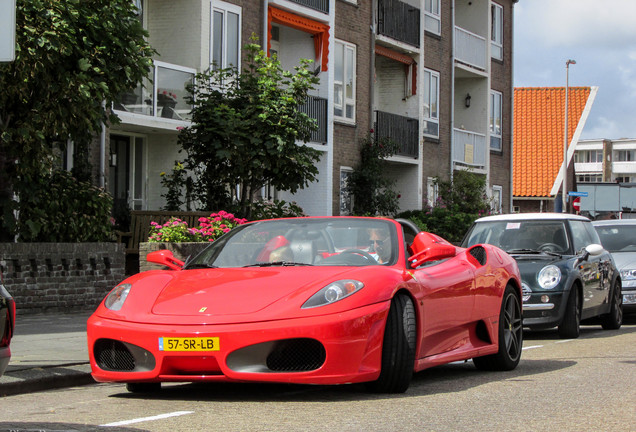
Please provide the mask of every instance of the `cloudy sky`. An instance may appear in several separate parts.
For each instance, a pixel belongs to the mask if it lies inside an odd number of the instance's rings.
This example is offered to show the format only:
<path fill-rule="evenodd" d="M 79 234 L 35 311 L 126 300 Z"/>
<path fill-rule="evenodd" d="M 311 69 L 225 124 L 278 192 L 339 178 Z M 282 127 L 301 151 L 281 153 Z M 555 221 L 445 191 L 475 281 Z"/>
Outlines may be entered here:
<path fill-rule="evenodd" d="M 575 59 L 577 63 L 569 68 L 569 86 L 599 86 L 598 93 L 581 138 L 636 138 L 636 0 L 521 0 L 515 5 L 514 64 L 514 87 L 566 86 L 566 60 Z"/>

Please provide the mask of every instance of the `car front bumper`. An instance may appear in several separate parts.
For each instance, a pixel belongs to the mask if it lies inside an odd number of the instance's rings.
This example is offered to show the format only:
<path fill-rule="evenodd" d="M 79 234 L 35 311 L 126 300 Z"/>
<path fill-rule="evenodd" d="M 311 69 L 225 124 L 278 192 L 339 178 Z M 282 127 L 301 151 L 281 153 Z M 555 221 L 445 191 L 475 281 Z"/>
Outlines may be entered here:
<path fill-rule="evenodd" d="M 332 315 L 263 322 L 214 325 L 174 325 L 139 323 L 103 318 L 94 314 L 87 323 L 88 348 L 93 378 L 100 382 L 144 382 L 243 381 L 276 382 L 307 384 L 336 384 L 371 381 L 379 377 L 384 326 L 391 302 L 383 302 Z M 218 351 L 165 351 L 160 342 L 164 338 L 216 338 Z"/>
<path fill-rule="evenodd" d="M 529 299 L 523 302 L 523 325 L 528 327 L 539 328 L 548 328 L 558 326 L 562 321 L 564 314 L 564 301 L 567 297 L 563 291 L 547 292 L 531 293 Z"/>

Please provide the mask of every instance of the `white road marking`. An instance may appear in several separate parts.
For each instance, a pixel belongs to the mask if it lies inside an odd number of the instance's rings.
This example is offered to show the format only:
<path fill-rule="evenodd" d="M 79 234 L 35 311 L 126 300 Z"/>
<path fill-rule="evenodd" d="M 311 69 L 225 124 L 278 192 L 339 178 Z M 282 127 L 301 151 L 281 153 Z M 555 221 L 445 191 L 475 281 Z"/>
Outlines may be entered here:
<path fill-rule="evenodd" d="M 523 347 L 522 350 L 526 350 L 530 349 L 541 348 L 544 346 L 542 345 L 537 345 L 533 346 Z"/>
<path fill-rule="evenodd" d="M 565 343 L 574 341 L 576 339 L 567 339 L 563 340 L 555 341 L 555 343 Z"/>
<path fill-rule="evenodd" d="M 111 427 L 128 425 L 142 422 L 158 420 L 173 417 L 185 415 L 195 413 L 192 411 L 179 411 L 175 412 L 163 414 L 154 416 L 135 419 L 116 422 L 105 424 L 100 425 L 100 427 Z"/>

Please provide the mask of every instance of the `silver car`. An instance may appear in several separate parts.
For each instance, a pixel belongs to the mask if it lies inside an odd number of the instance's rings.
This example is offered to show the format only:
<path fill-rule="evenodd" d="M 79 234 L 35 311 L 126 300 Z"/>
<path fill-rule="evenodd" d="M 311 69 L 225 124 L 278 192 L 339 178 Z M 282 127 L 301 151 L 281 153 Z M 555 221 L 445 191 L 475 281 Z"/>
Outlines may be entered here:
<path fill-rule="evenodd" d="M 594 221 L 593 224 L 598 233 L 604 248 L 612 253 L 616 265 L 620 272 L 622 281 L 623 305 L 624 312 L 636 312 L 636 220 L 632 219 L 621 219 L 619 220 L 610 220 Z"/>

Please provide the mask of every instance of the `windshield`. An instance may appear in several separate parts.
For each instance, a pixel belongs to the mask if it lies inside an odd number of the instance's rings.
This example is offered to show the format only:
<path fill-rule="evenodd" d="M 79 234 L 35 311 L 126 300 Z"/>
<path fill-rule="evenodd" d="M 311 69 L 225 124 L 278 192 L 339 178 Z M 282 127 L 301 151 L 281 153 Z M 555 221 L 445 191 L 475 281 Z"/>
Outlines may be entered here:
<path fill-rule="evenodd" d="M 565 226 L 563 221 L 538 220 L 529 220 L 527 221 L 502 221 L 480 222 L 475 224 L 464 241 L 463 247 L 469 247 L 476 244 L 483 243 L 491 244 L 509 252 L 539 251 L 546 252 L 564 253 L 570 250 Z"/>
<path fill-rule="evenodd" d="M 307 265 L 320 266 L 343 266 L 388 265 L 394 264 L 397 258 L 397 245 L 395 225 L 385 220 L 369 218 L 299 218 L 256 222 L 239 226 L 214 242 L 200 254 L 186 264 L 186 269 L 220 267 L 224 268 L 237 267 L 301 266 Z"/>
<path fill-rule="evenodd" d="M 636 225 L 618 225 L 608 226 L 604 225 L 602 226 L 595 226 L 596 230 L 598 233 L 602 244 L 604 248 L 611 252 L 636 252 Z"/>

